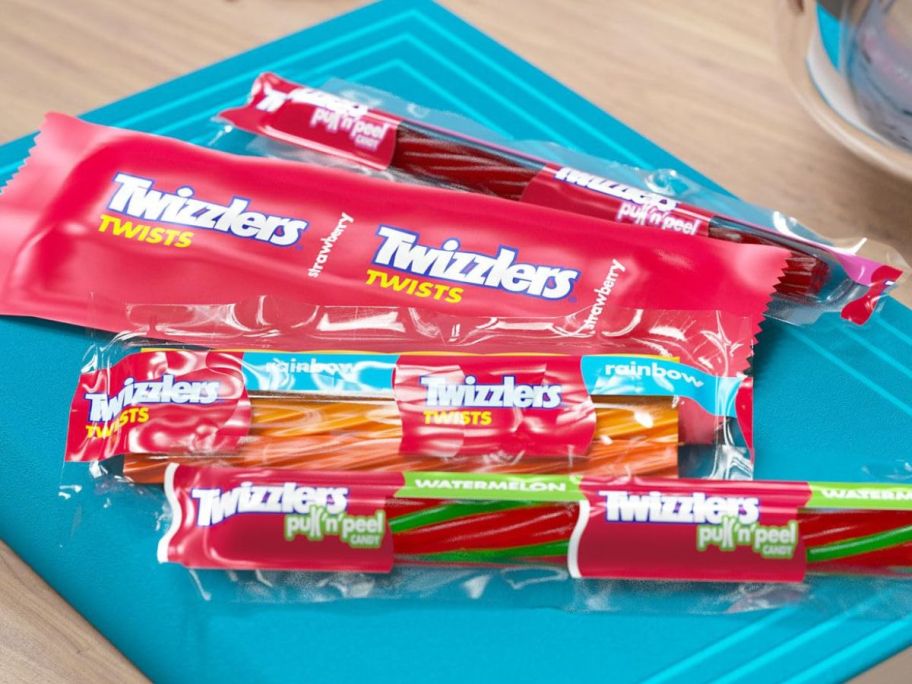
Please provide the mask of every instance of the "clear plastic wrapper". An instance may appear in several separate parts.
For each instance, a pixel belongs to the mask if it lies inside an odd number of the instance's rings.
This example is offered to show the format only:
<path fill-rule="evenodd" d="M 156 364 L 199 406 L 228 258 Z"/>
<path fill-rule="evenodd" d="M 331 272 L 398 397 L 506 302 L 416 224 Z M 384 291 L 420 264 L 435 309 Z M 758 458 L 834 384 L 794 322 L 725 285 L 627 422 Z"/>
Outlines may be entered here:
<path fill-rule="evenodd" d="M 388 471 L 403 470 L 436 470 L 516 473 L 583 472 L 677 474 L 678 416 L 674 397 L 636 396 L 641 386 L 616 387 L 603 394 L 585 376 L 596 364 L 613 369 L 615 364 L 630 368 L 628 357 L 404 356 L 369 354 L 234 353 L 169 349 L 139 352 L 100 373 L 84 374 L 73 405 L 69 459 L 85 461 L 126 453 L 124 475 L 137 482 L 160 482 L 167 461 L 215 460 L 241 466 L 302 467 L 314 470 Z M 680 374 L 674 364 L 666 364 L 660 372 Z M 650 359 L 650 371 L 660 368 Z"/>
<path fill-rule="evenodd" d="M 437 185 L 580 213 L 661 230 L 750 244 L 775 244 L 791 250 L 788 264 L 769 315 L 795 323 L 811 322 L 824 311 L 837 311 L 848 320 L 863 324 L 876 307 L 878 299 L 895 286 L 906 264 L 895 251 L 865 239 L 836 243 L 819 237 L 790 218 L 702 188 L 670 171 L 648 172 L 576 153 L 550 144 L 504 140 L 500 136 L 458 116 L 437 112 L 403 101 L 390 94 L 339 81 L 331 81 L 319 90 L 296 84 L 272 74 L 262 74 L 254 83 L 248 104 L 222 112 L 221 119 L 229 124 L 212 143 L 217 148 L 343 167 L 406 182 Z"/>
<path fill-rule="evenodd" d="M 137 306 L 122 314 L 138 327 L 92 348 L 73 399 L 67 460 L 96 461 L 126 455 L 122 472 L 137 482 L 160 482 L 167 462 L 210 458 L 228 464 L 354 470 L 433 470 L 523 473 L 679 474 L 716 478 L 750 478 L 752 471 L 753 394 L 749 369 L 734 370 L 752 339 L 750 320 L 731 319 L 710 330 L 700 329 L 682 312 L 670 312 L 657 327 L 636 326 L 595 346 L 587 336 L 578 341 L 543 326 L 522 337 L 510 324 L 473 332 L 469 321 L 447 321 L 461 337 L 451 345 L 438 325 L 419 324 L 426 312 L 391 308 L 315 307 L 299 320 L 274 301 L 260 301 L 258 311 L 272 310 L 272 316 L 242 321 L 236 311 L 222 306 Z M 273 348 L 275 338 L 295 341 L 293 353 Z M 277 321 L 295 336 L 277 334 L 272 325 Z M 382 351 L 350 351 L 353 345 Z"/>
<path fill-rule="evenodd" d="M 62 494 L 77 513 L 86 490 L 107 500 L 103 515 L 120 514 L 130 520 L 141 536 L 156 528 L 161 561 L 190 564 L 187 581 L 195 584 L 203 600 L 249 603 L 331 603 L 337 601 L 427 601 L 519 608 L 542 607 L 584 612 L 622 611 L 670 614 L 719 614 L 779 608 L 801 602 L 824 614 L 838 614 L 862 601 L 867 614 L 887 618 L 905 615 L 910 608 L 908 585 L 910 493 L 908 486 L 714 482 L 710 490 L 705 482 L 617 479 L 606 482 L 609 490 L 650 499 L 671 494 L 678 499 L 706 495 L 694 509 L 705 518 L 664 523 L 608 521 L 605 507 L 589 521 L 610 537 L 598 544 L 608 575 L 627 577 L 649 564 L 655 575 L 680 576 L 697 558 L 712 561 L 714 577 L 725 571 L 735 552 L 743 563 L 796 573 L 758 581 L 600 579 L 583 577 L 567 563 L 567 529 L 571 537 L 580 519 L 579 501 L 502 500 L 495 487 L 461 487 L 462 499 L 422 498 L 413 477 L 411 493 L 400 486 L 389 498 L 353 495 L 360 503 L 383 501 L 387 546 L 383 567 L 357 567 L 364 559 L 348 559 L 343 569 L 333 569 L 332 553 L 322 559 L 319 570 L 268 569 L 248 536 L 269 537 L 280 551 L 286 543 L 294 563 L 307 563 L 308 553 L 294 553 L 296 546 L 338 541 L 332 533 L 316 543 L 307 538 L 306 513 L 254 513 L 251 498 L 241 510 L 221 507 L 222 520 L 214 526 L 190 529 L 200 509 L 183 521 L 185 534 L 202 534 L 188 545 L 177 545 L 174 512 L 190 485 L 204 485 L 193 500 L 224 496 L 233 482 L 198 474 L 171 487 L 170 503 L 161 487 L 132 484 L 98 466 L 92 476 L 82 464 L 66 464 L 73 472 L 73 484 Z M 706 517 L 706 502 L 715 496 L 739 498 L 738 513 L 746 514 L 756 498 L 761 522 L 735 551 L 721 551 L 721 541 L 699 543 L 700 528 L 718 527 Z M 344 479 L 317 481 L 327 473 L 252 470 L 240 472 L 236 479 L 245 489 L 264 484 L 263 478 L 311 488 L 308 496 L 322 496 L 319 488 L 358 487 L 357 475 L 336 474 Z M 507 531 L 515 537 L 530 533 L 537 522 L 539 534 L 555 536 L 545 556 L 525 557 L 515 547 L 499 548 L 497 534 Z M 778 559 L 755 552 L 754 543 L 759 528 L 767 538 L 775 534 Z M 201 549 L 226 551 L 218 569 L 191 555 Z M 620 535 L 636 534 L 636 544 L 615 544 L 613 527 L 641 528 L 620 531 Z M 651 532 L 665 528 L 680 536 L 681 544 L 671 546 Z M 510 516 L 527 515 L 533 524 L 518 527 Z M 415 551 L 428 551 L 440 544 L 419 563 Z M 287 524 L 294 526 L 292 541 L 285 541 Z M 77 534 L 79 524 L 99 524 L 90 518 L 74 523 Z M 369 514 L 349 509 L 353 517 L 370 518 Z M 607 490 L 598 484 L 601 498 L 608 505 Z M 184 467 L 187 471 L 233 470 Z M 642 517 L 660 510 L 652 505 Z M 211 534 L 224 525 L 221 538 Z M 433 477 L 437 486 L 447 474 Z"/>
<path fill-rule="evenodd" d="M 552 565 L 567 568 L 573 578 L 616 578 L 665 580 L 797 582 L 808 572 L 831 574 L 907 575 L 911 557 L 912 489 L 906 486 L 786 482 L 711 482 L 673 479 L 487 475 L 471 473 L 363 473 L 187 466 L 169 465 L 164 484 L 170 510 L 170 524 L 158 546 L 158 560 L 200 569 L 259 570 L 355 570 L 385 574 L 396 564 L 478 566 Z"/>

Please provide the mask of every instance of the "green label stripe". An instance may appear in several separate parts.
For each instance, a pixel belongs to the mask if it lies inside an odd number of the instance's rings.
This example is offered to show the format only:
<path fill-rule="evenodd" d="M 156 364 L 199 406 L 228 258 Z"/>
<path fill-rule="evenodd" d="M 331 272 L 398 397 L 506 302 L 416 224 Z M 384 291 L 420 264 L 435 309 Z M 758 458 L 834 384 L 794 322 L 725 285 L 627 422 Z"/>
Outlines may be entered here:
<path fill-rule="evenodd" d="M 808 483 L 812 495 L 805 508 L 875 509 L 894 510 L 912 510 L 912 487 L 899 485 L 881 484 L 812 483 Z"/>
<path fill-rule="evenodd" d="M 469 499 L 497 501 L 558 502 L 578 501 L 585 498 L 579 488 L 581 476 L 549 475 L 518 475 L 418 472 L 405 472 L 404 476 L 405 484 L 396 494 L 397 498 Z"/>
<path fill-rule="evenodd" d="M 807 552 L 807 559 L 809 563 L 817 563 L 847 558 L 875 552 L 904 545 L 912 541 L 912 527 L 906 526 L 865 536 L 848 539 L 817 547 L 809 548 Z"/>

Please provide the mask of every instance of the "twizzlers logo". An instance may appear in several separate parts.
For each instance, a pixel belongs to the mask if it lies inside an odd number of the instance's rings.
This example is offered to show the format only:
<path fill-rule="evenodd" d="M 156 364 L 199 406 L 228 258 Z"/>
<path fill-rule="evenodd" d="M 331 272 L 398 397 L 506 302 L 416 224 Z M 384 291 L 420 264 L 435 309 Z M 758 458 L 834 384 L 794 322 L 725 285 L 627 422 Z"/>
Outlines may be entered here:
<path fill-rule="evenodd" d="M 255 109 L 271 113 L 278 111 L 285 103 L 307 104 L 346 116 L 359 118 L 369 112 L 368 106 L 330 93 L 305 87 L 299 87 L 289 91 L 278 90 L 265 82 L 262 97 L 255 105 Z"/>
<path fill-rule="evenodd" d="M 635 494 L 627 491 L 603 490 L 598 495 L 604 497 L 606 521 L 614 523 L 669 523 L 695 526 L 696 532 L 696 550 L 702 552 L 714 547 L 722 551 L 733 551 L 741 547 L 747 547 L 764 559 L 791 559 L 800 541 L 797 519 L 788 520 L 782 525 L 763 525 L 759 523 L 761 505 L 758 497 L 707 495 L 701 492 L 679 495 L 672 495 L 654 491 L 647 494 Z"/>
<path fill-rule="evenodd" d="M 386 533 L 386 513 L 382 506 L 365 515 L 353 515 L 350 510 L 352 495 L 348 487 L 302 485 L 295 482 L 286 482 L 279 484 L 262 484 L 243 482 L 229 489 L 196 487 L 189 491 L 196 507 L 195 523 L 197 527 L 214 527 L 237 515 L 278 514 L 282 516 L 282 537 L 289 543 L 301 537 L 310 542 L 321 542 L 329 538 L 336 538 L 351 549 L 376 549 L 381 547 Z"/>
<path fill-rule="evenodd" d="M 118 187 L 110 198 L 107 207 L 111 212 L 138 220 L 174 225 L 180 228 L 154 227 L 130 221 L 125 222 L 113 216 L 103 215 L 100 231 L 149 243 L 180 247 L 189 246 L 192 234 L 179 228 L 210 230 L 280 246 L 295 245 L 310 223 L 306 220 L 269 214 L 250 210 L 251 199 L 236 196 L 226 205 L 197 198 L 192 187 L 183 185 L 171 193 L 155 188 L 153 180 L 121 172 L 116 174 L 113 181 Z"/>
<path fill-rule="evenodd" d="M 707 496 L 700 492 L 688 495 L 670 495 L 657 492 L 651 492 L 647 494 L 635 494 L 625 491 L 606 490 L 598 493 L 605 498 L 606 519 L 611 522 L 647 522 L 693 524 L 719 524 L 725 516 L 736 518 L 742 524 L 751 524 L 759 519 L 760 508 L 759 499 L 752 497 Z"/>
<path fill-rule="evenodd" d="M 92 423 L 107 423 L 112 421 L 126 409 L 143 404 L 193 404 L 206 405 L 214 403 L 219 397 L 220 385 L 219 381 L 176 381 L 173 375 L 165 374 L 159 380 L 135 381 L 132 377 L 125 380 L 122 388 L 114 396 L 103 392 L 87 393 L 83 396 L 89 403 L 88 421 Z"/>
<path fill-rule="evenodd" d="M 638 205 L 653 206 L 663 211 L 672 211 L 678 206 L 678 202 L 672 198 L 655 193 L 641 190 L 618 182 L 580 171 L 570 167 L 562 167 L 555 172 L 554 176 L 557 180 Z"/>
<path fill-rule="evenodd" d="M 191 497 L 197 501 L 197 511 L 196 524 L 201 527 L 216 525 L 237 514 L 268 513 L 307 515 L 313 507 L 319 507 L 331 516 L 346 512 L 348 500 L 348 487 L 315 487 L 289 482 L 278 485 L 257 485 L 246 482 L 229 490 L 196 488 L 191 491 Z"/>
<path fill-rule="evenodd" d="M 421 245 L 417 233 L 382 224 L 376 232 L 382 241 L 373 258 L 373 264 L 415 275 L 461 284 L 472 285 L 550 300 L 561 300 L 570 295 L 580 274 L 578 270 L 549 265 L 542 265 L 519 262 L 519 250 L 504 246 L 500 246 L 495 256 L 462 250 L 458 238 L 450 238 L 444 241 L 439 248 Z"/>
<path fill-rule="evenodd" d="M 561 384 L 547 384 L 537 385 L 517 383 L 514 376 L 506 376 L 500 384 L 480 384 L 474 375 L 467 375 L 462 383 L 449 382 L 446 378 L 427 375 L 420 378 L 420 382 L 426 389 L 425 404 L 430 407 L 443 408 L 536 408 L 553 409 L 561 407 Z"/>

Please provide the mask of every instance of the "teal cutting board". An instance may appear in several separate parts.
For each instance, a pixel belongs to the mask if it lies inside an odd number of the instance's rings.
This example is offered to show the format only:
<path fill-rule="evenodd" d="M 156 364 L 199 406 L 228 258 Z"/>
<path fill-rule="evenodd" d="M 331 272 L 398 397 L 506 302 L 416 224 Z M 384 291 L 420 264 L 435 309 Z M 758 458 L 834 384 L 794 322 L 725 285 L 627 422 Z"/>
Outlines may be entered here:
<path fill-rule="evenodd" d="M 150 677 L 159 681 L 424 681 L 565 681 L 570 678 L 609 681 L 754 681 L 758 680 L 839 681 L 912 643 L 912 619 L 895 606 L 912 605 L 912 586 L 832 579 L 813 584 L 812 599 L 775 610 L 729 615 L 689 616 L 650 589 L 640 589 L 622 613 L 584 614 L 477 604 L 344 602 L 330 605 L 253 606 L 202 601 L 183 569 L 155 564 L 156 531 L 148 524 L 155 503 L 142 498 L 130 515 L 104 510 L 101 496 L 82 508 L 78 532 L 62 547 L 73 509 L 57 501 L 68 404 L 89 336 L 83 331 L 42 321 L 0 319 L 0 344 L 6 400 L 0 408 L 0 536 Z M 222 107 L 242 102 L 253 76 L 266 69 L 315 86 L 334 76 L 383 89 L 435 108 L 459 112 L 511 137 L 542 139 L 645 167 L 670 167 L 712 187 L 710 181 L 440 7 L 423 3 L 380 3 L 301 32 L 87 114 L 89 120 L 204 142 L 211 134 L 210 117 Z M 912 312 L 890 300 L 876 322 L 855 330 L 830 317 L 803 330 L 768 323 L 757 361 L 757 441 L 760 477 L 844 480 L 907 478 L 908 444 L 912 431 Z M 27 152 L 30 138 L 0 147 L 0 182 L 9 176 Z"/>

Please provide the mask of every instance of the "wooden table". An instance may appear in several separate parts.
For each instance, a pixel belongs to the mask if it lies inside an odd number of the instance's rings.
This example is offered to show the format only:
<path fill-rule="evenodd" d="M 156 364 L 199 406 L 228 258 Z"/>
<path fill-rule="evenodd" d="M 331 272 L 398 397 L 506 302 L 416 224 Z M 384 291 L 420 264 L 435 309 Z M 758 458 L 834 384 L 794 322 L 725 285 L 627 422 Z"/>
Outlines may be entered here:
<path fill-rule="evenodd" d="M 446 6 L 735 193 L 762 205 L 774 206 L 828 235 L 845 237 L 865 233 L 912 253 L 912 188 L 853 157 L 819 130 L 793 98 L 775 49 L 774 17 L 778 3 L 753 0 L 625 1 L 446 0 Z M 0 91 L 5 111 L 0 120 L 0 142 L 34 130 L 48 109 L 77 114 L 356 7 L 358 0 L 315 0 L 291 3 L 280 0 L 200 0 L 169 4 L 182 9 L 162 12 L 159 4 L 128 0 L 0 0 Z M 37 682 L 90 681 L 130 682 L 143 678 L 116 650 L 0 542 L 0 680 Z M 869 682 L 909 680 L 912 657 L 907 651 L 861 677 Z"/>

